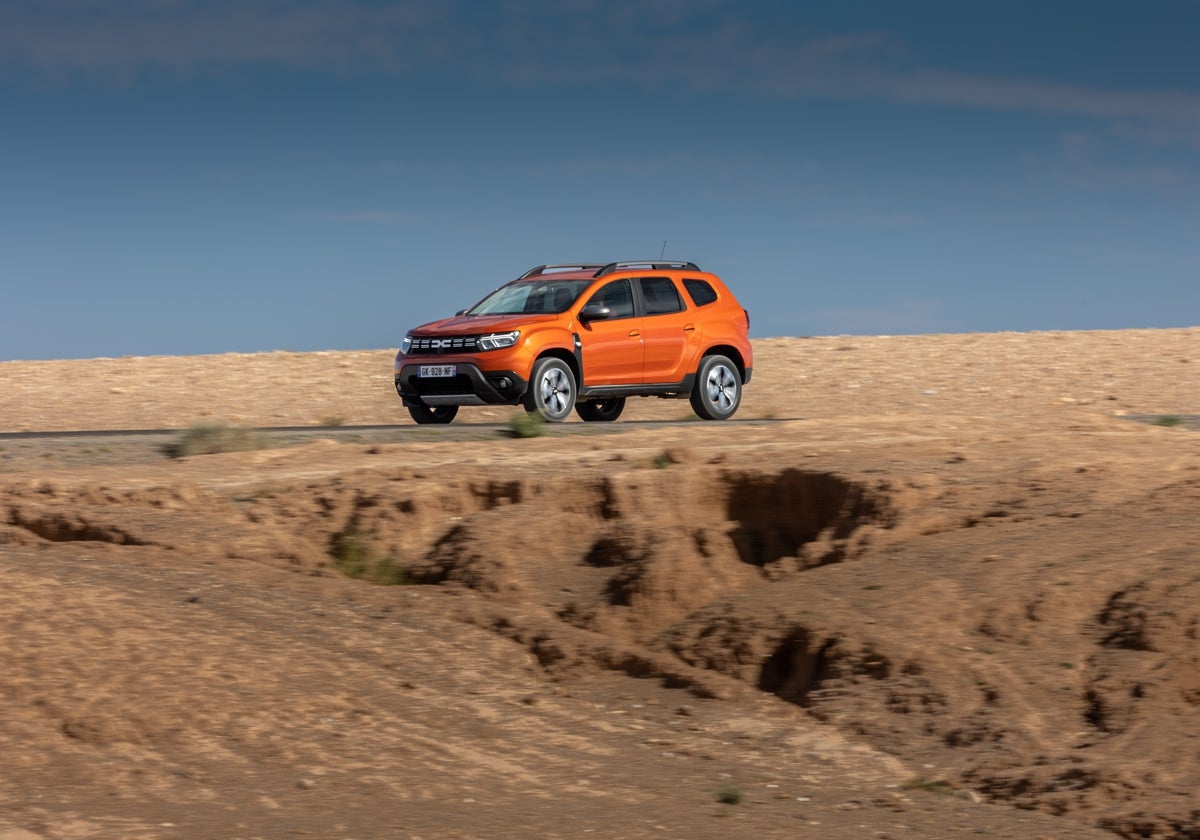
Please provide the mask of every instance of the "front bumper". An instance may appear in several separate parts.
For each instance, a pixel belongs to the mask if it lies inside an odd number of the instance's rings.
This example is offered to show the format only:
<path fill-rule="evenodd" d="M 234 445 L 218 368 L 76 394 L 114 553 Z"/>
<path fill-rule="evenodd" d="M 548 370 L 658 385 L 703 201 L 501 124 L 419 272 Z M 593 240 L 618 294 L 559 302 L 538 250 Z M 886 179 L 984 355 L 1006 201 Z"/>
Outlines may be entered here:
<path fill-rule="evenodd" d="M 395 387 L 404 404 L 410 406 L 481 405 L 516 405 L 527 390 L 527 381 L 511 371 L 484 370 L 472 363 L 458 362 L 456 375 L 452 377 L 419 377 L 420 364 L 403 364 L 395 374 Z"/>

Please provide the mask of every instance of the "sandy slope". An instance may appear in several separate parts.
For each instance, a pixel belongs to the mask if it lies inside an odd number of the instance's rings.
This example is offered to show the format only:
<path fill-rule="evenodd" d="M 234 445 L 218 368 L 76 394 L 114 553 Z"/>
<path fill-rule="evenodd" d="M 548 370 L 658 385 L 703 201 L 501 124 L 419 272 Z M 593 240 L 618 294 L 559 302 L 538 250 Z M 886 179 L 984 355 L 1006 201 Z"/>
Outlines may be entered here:
<path fill-rule="evenodd" d="M 647 428 L 624 420 L 599 434 L 443 442 L 433 435 L 389 445 L 319 444 L 293 449 L 90 467 L 52 457 L 0 479 L 0 837 L 226 837 L 821 836 L 1196 837 L 1200 831 L 1200 571 L 1200 440 L 1194 431 L 1120 420 L 1119 414 L 1182 415 L 1200 412 L 1200 330 L 763 340 L 740 417 L 758 422 Z M 403 414 L 391 389 L 389 352 L 0 363 L 0 429 L 185 427 L 201 419 L 264 425 L 397 422 Z M 410 585 L 377 587 L 337 572 L 332 555 L 349 544 L 367 561 L 391 558 Z M 629 419 L 684 416 L 686 402 L 631 403 Z M 464 409 L 460 422 L 504 417 Z"/>
<path fill-rule="evenodd" d="M 835 417 L 921 413 L 1035 417 L 1060 413 L 1181 412 L 1200 405 L 1199 328 L 1110 332 L 1015 333 L 882 337 L 838 337 L 755 340 L 756 369 L 741 417 Z M 375 351 L 172 357 L 132 357 L 80 361 L 0 362 L 0 380 L 7 391 L 0 407 L 0 431 L 100 428 L 184 428 L 203 421 L 264 426 L 409 422 L 392 388 L 392 350 Z M 629 404 L 627 419 L 683 417 L 690 412 L 686 401 L 640 400 Z M 504 409 L 463 410 L 461 422 L 488 422 L 509 416 Z"/>

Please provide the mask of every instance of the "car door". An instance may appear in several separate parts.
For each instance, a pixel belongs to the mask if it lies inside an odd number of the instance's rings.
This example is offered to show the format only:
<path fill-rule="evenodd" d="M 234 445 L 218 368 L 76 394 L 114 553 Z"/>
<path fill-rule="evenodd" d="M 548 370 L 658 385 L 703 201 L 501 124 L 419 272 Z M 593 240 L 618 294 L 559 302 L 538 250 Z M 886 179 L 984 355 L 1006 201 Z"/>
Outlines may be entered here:
<path fill-rule="evenodd" d="M 644 277 L 637 280 L 644 309 L 642 328 L 645 350 L 643 383 L 676 383 L 683 379 L 699 347 L 700 333 L 692 311 L 688 309 L 675 283 L 668 277 Z"/>
<path fill-rule="evenodd" d="M 641 330 L 642 319 L 636 315 L 632 285 L 629 279 L 620 279 L 608 283 L 592 294 L 584 305 L 599 304 L 611 309 L 611 315 L 607 319 L 591 320 L 580 324 L 578 332 L 582 347 L 583 380 L 585 386 L 637 384 L 641 382 L 644 359 L 644 348 Z"/>

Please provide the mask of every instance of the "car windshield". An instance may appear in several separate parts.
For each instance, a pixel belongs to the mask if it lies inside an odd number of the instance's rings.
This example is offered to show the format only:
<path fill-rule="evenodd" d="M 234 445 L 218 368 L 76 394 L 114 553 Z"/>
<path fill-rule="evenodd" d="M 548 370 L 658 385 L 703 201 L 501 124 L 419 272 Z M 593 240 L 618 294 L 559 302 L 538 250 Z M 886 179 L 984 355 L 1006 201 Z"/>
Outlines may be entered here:
<path fill-rule="evenodd" d="M 534 279 L 513 281 L 493 292 L 468 310 L 465 314 L 473 316 L 525 314 L 532 313 L 547 314 L 563 312 L 570 307 L 591 283 L 590 279 L 581 280 L 553 279 L 539 277 Z"/>

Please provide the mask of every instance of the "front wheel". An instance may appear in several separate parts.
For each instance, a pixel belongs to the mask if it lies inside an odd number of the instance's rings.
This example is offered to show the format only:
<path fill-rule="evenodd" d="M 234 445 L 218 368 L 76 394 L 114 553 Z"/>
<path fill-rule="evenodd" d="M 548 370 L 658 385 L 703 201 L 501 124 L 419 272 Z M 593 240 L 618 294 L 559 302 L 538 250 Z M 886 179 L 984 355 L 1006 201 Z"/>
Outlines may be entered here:
<path fill-rule="evenodd" d="M 615 421 L 621 414 L 625 406 L 626 399 L 622 396 L 617 398 L 593 400 L 576 404 L 575 409 L 580 418 L 586 421 L 595 421 L 608 422 Z"/>
<path fill-rule="evenodd" d="M 429 424 L 448 424 L 454 419 L 458 411 L 459 407 L 455 405 L 434 406 L 418 405 L 409 405 L 408 410 L 410 415 L 415 422 L 422 425 Z"/>
<path fill-rule="evenodd" d="M 538 412 L 546 421 L 555 423 L 563 421 L 571 412 L 575 404 L 576 394 L 576 385 L 573 373 L 565 361 L 556 357 L 545 357 L 538 360 L 533 367 L 528 390 L 524 399 L 524 406 L 527 412 Z"/>
<path fill-rule="evenodd" d="M 693 410 L 704 420 L 724 420 L 733 416 L 740 404 L 742 384 L 738 367 L 729 359 L 721 354 L 702 357 L 690 399 Z"/>

